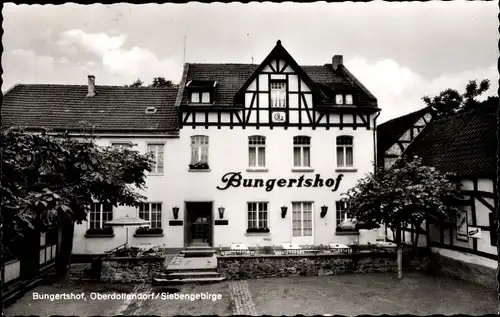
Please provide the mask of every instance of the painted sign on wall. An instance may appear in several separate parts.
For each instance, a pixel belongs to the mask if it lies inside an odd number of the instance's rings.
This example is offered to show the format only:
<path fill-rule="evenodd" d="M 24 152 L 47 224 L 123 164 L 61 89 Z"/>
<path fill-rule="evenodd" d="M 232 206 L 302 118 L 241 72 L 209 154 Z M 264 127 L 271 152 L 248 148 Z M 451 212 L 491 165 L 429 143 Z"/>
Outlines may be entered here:
<path fill-rule="evenodd" d="M 265 187 L 266 191 L 272 191 L 276 185 L 279 187 L 307 187 L 305 188 L 314 187 L 333 187 L 332 191 L 336 191 L 343 177 L 343 174 L 339 174 L 336 179 L 329 178 L 325 179 L 321 178 L 320 174 L 316 174 L 314 179 L 310 178 L 307 178 L 303 175 L 298 178 L 282 179 L 269 179 L 265 181 L 262 179 L 244 179 L 240 172 L 229 172 L 222 177 L 223 186 L 217 186 L 217 189 L 221 190 L 225 190 L 231 187 Z"/>

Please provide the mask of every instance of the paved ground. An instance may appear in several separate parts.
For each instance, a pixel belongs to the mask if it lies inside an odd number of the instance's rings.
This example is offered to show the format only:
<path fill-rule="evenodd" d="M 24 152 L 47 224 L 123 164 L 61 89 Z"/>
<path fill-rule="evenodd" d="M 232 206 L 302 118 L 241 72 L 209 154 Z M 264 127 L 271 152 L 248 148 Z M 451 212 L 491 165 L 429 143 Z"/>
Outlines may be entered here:
<path fill-rule="evenodd" d="M 140 293 L 171 294 L 176 290 L 162 287 L 152 288 L 146 285 L 141 286 L 85 284 L 57 284 L 40 286 L 6 309 L 7 316 L 22 315 L 37 315 L 42 316 L 59 315 L 100 316 L 123 315 L 158 315 L 162 316 L 183 315 L 216 315 L 225 316 L 234 314 L 257 315 L 267 314 L 276 315 L 293 315 L 338 314 L 347 315 L 370 314 L 414 314 L 418 315 L 441 314 L 460 314 L 479 315 L 496 313 L 497 304 L 495 291 L 465 282 L 443 277 L 438 279 L 420 274 L 406 274 L 404 279 L 400 281 L 394 278 L 394 274 L 362 274 L 323 277 L 268 279 L 241 281 L 231 281 L 218 284 L 181 286 L 176 294 L 199 294 L 203 296 L 210 294 L 220 294 L 219 300 L 174 300 L 167 300 L 160 298 L 144 300 L 111 299 L 103 300 L 92 300 L 91 296 L 98 294 Z M 59 294 L 84 294 L 86 299 L 58 300 L 34 300 L 34 293 Z"/>

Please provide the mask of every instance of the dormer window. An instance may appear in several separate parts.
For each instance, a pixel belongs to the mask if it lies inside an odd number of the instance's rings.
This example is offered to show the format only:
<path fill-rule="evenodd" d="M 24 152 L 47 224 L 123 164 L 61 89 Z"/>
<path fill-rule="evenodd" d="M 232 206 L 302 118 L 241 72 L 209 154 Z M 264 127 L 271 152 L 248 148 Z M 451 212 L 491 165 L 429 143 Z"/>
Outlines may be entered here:
<path fill-rule="evenodd" d="M 217 82 L 215 81 L 193 81 L 195 80 L 187 82 L 186 86 L 190 92 L 189 102 L 193 104 L 208 104 L 213 103 L 213 97 L 215 89 Z"/>
<path fill-rule="evenodd" d="M 335 97 L 335 104 L 340 105 L 352 105 L 353 103 L 353 98 L 352 94 L 336 94 Z"/>
<path fill-rule="evenodd" d="M 335 98 L 336 104 L 344 104 L 343 99 L 344 99 L 343 96 L 344 95 L 338 94 L 337 94 Z"/>
<path fill-rule="evenodd" d="M 352 105 L 353 103 L 353 96 L 350 94 L 348 94 L 347 96 L 346 94 L 345 103 L 348 105 Z"/>

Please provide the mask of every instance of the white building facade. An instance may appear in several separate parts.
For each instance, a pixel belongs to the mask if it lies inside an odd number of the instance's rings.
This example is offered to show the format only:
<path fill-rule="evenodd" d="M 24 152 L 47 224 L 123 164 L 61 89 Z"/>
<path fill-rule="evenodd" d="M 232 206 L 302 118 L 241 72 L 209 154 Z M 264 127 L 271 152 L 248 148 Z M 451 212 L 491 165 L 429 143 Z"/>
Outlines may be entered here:
<path fill-rule="evenodd" d="M 135 107 L 159 120 L 170 117 L 163 130 L 151 127 L 150 132 L 127 129 L 127 120 L 120 131 L 107 132 L 96 129 L 98 145 L 131 146 L 142 153 L 153 151 L 157 163 L 147 177 L 147 189 L 141 193 L 148 199 L 140 208 L 95 205 L 86 222 L 75 227 L 73 254 L 101 254 L 125 243 L 124 228 L 106 228 L 105 222 L 125 215 L 138 216 L 151 222 L 151 229 L 129 229 L 128 245 L 161 247 L 174 250 L 181 249 L 193 242 L 204 241 L 215 247 L 241 242 L 251 246 L 270 246 L 288 242 L 299 245 L 316 245 L 332 243 L 363 244 L 380 238 L 380 231 L 339 228 L 340 223 L 346 219 L 345 204 L 341 202 L 342 195 L 368 173 L 373 172 L 376 155 L 375 132 L 378 109 L 376 98 L 344 67 L 342 56 L 334 56 L 331 64 L 316 66 L 299 66 L 279 42 L 261 65 L 241 64 L 186 64 L 180 85 L 173 99 L 155 106 L 144 103 Z M 159 92 L 144 88 L 141 92 L 145 96 Z M 99 98 L 99 88 L 95 97 L 85 99 L 90 104 Z"/>

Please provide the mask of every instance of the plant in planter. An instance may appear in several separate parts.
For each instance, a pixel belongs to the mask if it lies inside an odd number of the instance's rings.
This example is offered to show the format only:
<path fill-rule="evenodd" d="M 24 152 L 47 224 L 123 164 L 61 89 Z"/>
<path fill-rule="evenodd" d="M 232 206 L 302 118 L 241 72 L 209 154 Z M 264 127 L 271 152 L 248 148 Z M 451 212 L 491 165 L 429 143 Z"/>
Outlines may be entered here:
<path fill-rule="evenodd" d="M 163 233 L 163 229 L 161 228 L 140 227 L 136 230 L 136 234 L 138 235 L 145 234 L 143 235 L 154 234 L 161 234 Z"/>
<path fill-rule="evenodd" d="M 255 228 L 257 227 L 247 228 L 247 233 L 268 233 L 270 232 L 269 228 L 265 227 Z"/>
<path fill-rule="evenodd" d="M 86 233 L 88 235 L 109 235 L 113 234 L 113 228 L 111 227 L 105 227 L 103 228 L 92 228 L 87 230 Z"/>
<path fill-rule="evenodd" d="M 189 168 L 193 170 L 204 170 L 209 169 L 209 167 L 208 163 L 204 162 L 200 162 L 193 164 L 189 164 Z"/>

